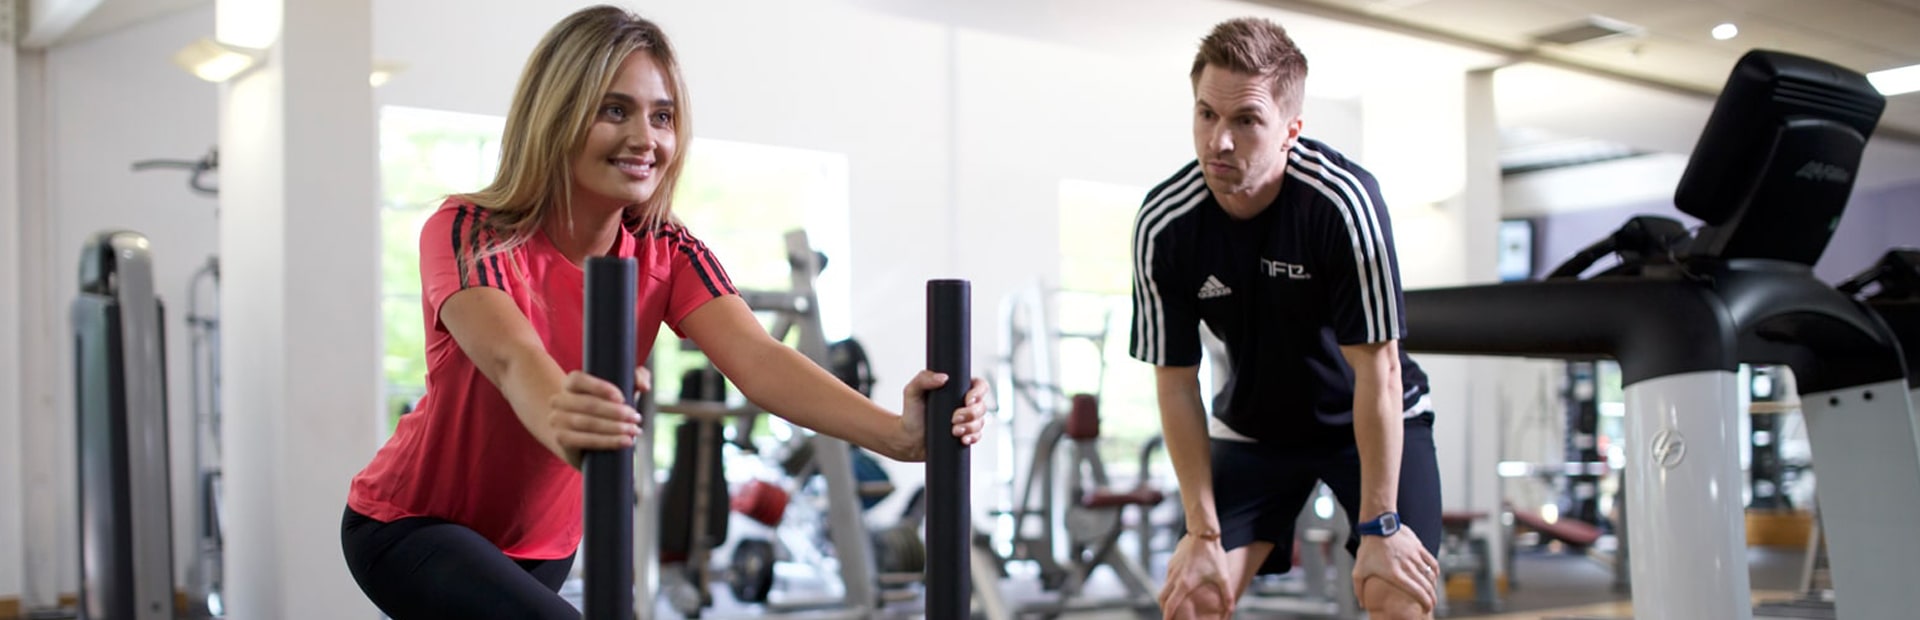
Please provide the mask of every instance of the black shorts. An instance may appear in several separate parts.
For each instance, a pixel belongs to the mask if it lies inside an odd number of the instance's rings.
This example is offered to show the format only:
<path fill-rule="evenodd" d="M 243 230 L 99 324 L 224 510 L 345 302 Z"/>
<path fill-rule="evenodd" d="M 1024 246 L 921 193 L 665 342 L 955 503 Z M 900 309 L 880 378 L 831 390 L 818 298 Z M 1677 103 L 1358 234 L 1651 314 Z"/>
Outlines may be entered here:
<path fill-rule="evenodd" d="M 499 548 L 468 527 L 438 519 L 414 516 L 384 523 L 348 509 L 342 517 L 342 548 L 352 576 L 372 602 L 394 620 L 453 618 L 468 619 L 499 618 L 503 619 L 578 620 L 580 613 L 557 593 L 570 573 L 573 557 L 551 560 L 515 560 L 505 555 Z"/>
<path fill-rule="evenodd" d="M 1358 448 L 1351 444 L 1328 450 L 1282 449 L 1263 444 L 1237 441 L 1217 440 L 1211 441 L 1213 486 L 1223 548 L 1230 550 L 1263 540 L 1275 546 L 1257 573 L 1262 574 L 1286 573 L 1291 568 L 1296 519 L 1319 481 L 1327 484 L 1349 517 L 1350 525 L 1363 516 L 1358 515 L 1361 475 Z M 1440 482 L 1432 434 L 1433 414 L 1427 413 L 1405 420 L 1397 505 L 1403 524 L 1413 530 L 1430 553 L 1438 554 L 1442 528 Z M 1346 544 L 1350 553 L 1357 550 L 1360 537 L 1351 534 Z"/>

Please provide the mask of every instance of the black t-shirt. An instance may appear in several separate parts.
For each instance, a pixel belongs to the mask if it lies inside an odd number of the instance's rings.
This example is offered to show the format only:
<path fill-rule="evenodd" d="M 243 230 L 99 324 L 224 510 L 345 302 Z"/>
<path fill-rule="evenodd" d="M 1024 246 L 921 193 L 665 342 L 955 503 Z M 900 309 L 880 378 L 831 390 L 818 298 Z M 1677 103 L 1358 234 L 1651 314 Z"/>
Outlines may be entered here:
<path fill-rule="evenodd" d="M 1322 442 L 1342 437 L 1351 442 L 1354 376 L 1338 347 L 1401 339 L 1405 334 L 1404 304 L 1388 213 L 1372 174 L 1322 143 L 1302 137 L 1288 155 L 1288 167 L 1277 200 L 1252 220 L 1235 221 L 1221 208 L 1205 184 L 1198 162 L 1190 163 L 1149 193 L 1135 221 L 1132 357 L 1160 366 L 1192 366 L 1201 362 L 1200 324 L 1226 345 L 1231 379 L 1214 398 L 1213 415 L 1235 432 L 1258 441 L 1281 443 Z M 1425 412 L 1428 387 L 1425 373 L 1402 351 L 1403 411 L 1409 416 Z"/>

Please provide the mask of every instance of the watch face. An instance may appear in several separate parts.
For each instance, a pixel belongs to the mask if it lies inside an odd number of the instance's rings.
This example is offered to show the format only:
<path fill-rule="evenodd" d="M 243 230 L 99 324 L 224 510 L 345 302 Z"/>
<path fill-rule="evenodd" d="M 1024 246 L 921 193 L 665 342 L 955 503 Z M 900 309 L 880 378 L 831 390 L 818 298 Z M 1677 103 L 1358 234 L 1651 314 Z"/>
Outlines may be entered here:
<path fill-rule="evenodd" d="M 1390 535 L 1396 532 L 1400 527 L 1400 523 L 1397 514 L 1388 513 L 1380 518 L 1383 533 Z"/>

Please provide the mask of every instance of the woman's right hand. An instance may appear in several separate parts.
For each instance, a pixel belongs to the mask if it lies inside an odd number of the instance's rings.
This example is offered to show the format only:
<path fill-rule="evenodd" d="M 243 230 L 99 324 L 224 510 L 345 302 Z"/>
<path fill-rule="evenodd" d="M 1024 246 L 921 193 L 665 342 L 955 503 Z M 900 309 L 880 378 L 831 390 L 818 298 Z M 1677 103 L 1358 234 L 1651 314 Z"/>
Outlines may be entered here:
<path fill-rule="evenodd" d="M 565 461 L 576 469 L 581 467 L 583 450 L 614 450 L 632 446 L 640 431 L 641 417 L 620 395 L 618 386 L 581 371 L 568 373 L 563 384 L 563 390 L 550 398 L 548 422 L 554 443 Z M 636 390 L 642 393 L 649 391 L 647 372 L 643 368 L 636 371 Z"/>

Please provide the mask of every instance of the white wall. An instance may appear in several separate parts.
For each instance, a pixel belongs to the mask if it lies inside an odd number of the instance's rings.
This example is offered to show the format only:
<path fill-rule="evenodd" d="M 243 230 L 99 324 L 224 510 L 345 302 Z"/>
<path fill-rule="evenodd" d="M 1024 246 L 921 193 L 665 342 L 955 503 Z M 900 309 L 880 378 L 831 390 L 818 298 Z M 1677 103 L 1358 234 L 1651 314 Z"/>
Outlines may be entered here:
<path fill-rule="evenodd" d="M 16 596 L 28 580 L 51 580 L 59 593 L 77 592 L 72 355 L 66 310 L 77 290 L 77 262 L 83 244 L 92 233 L 113 227 L 141 232 L 152 240 L 157 291 L 166 305 L 170 423 L 172 428 L 172 486 L 177 569 L 183 578 L 192 502 L 189 442 L 191 404 L 188 332 L 185 321 L 188 278 L 216 249 L 213 200 L 189 192 L 182 171 L 131 172 L 131 162 L 150 158 L 197 159 L 215 142 L 214 88 L 174 67 L 167 57 L 184 44 L 212 32 L 211 8 L 188 11 L 83 42 L 51 48 L 45 54 L 44 117 L 23 120 L 45 128 L 44 152 L 22 154 L 23 160 L 40 156 L 40 170 L 26 173 L 44 179 L 45 195 L 21 201 L 22 236 L 46 239 L 44 255 L 23 257 L 16 263 L 37 271 L 21 281 L 37 283 L 21 291 L 22 335 L 21 360 L 32 360 L 30 385 L 40 390 L 19 411 L 0 407 L 0 429 L 22 423 L 22 463 L 0 459 L 0 480 L 12 482 L 39 472 L 51 473 L 51 480 L 34 480 L 21 494 L 6 493 L 8 509 L 0 513 L 0 526 L 6 526 L 15 504 L 30 512 L 53 506 L 53 541 L 14 534 L 28 528 L 10 527 L 0 541 L 0 596 Z M 22 553 L 49 549 L 53 558 L 35 560 L 29 577 L 16 572 L 28 563 Z M 5 246 L 39 254 L 30 242 Z"/>

